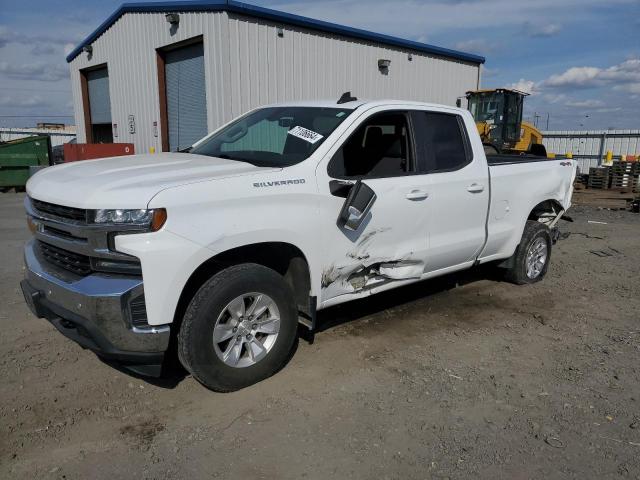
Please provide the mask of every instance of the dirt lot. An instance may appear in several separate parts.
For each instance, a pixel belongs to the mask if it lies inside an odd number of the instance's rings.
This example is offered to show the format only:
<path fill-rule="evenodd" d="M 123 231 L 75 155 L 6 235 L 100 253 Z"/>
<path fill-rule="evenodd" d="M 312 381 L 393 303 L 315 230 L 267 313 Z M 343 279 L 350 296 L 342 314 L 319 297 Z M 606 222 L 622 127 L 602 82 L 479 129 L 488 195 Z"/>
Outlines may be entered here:
<path fill-rule="evenodd" d="M 177 377 L 154 383 L 119 372 L 58 334 L 46 321 L 34 318 L 27 310 L 17 286 L 22 274 L 21 248 L 28 235 L 22 212 L 22 194 L 0 194 L 0 301 L 0 478 L 135 478 L 398 479 L 419 478 L 640 478 L 640 215 L 579 205 L 571 213 L 576 222 L 562 224 L 563 231 L 571 234 L 556 246 L 547 280 L 534 286 L 520 287 L 500 282 L 485 270 L 422 283 L 321 313 L 322 330 L 312 346 L 302 340 L 290 364 L 273 378 L 234 394 L 214 394 L 189 377 Z"/>

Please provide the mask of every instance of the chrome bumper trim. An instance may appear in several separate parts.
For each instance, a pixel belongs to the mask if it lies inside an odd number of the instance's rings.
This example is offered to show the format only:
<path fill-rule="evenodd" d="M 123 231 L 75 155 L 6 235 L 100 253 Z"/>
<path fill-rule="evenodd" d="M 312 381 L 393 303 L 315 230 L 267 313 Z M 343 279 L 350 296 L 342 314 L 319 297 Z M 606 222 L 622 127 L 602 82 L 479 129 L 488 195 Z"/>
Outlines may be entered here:
<path fill-rule="evenodd" d="M 168 348 L 170 327 L 166 325 L 146 328 L 132 328 L 129 318 L 129 300 L 143 294 L 143 280 L 139 277 L 102 273 L 95 273 L 82 277 L 72 274 L 60 268 L 42 261 L 39 257 L 34 238 L 25 245 L 24 255 L 26 268 L 25 278 L 29 285 L 41 294 L 43 303 L 52 305 L 51 311 L 59 311 L 56 316 L 65 319 L 72 320 L 78 317 L 90 323 L 110 347 L 119 351 L 140 352 L 163 352 Z"/>

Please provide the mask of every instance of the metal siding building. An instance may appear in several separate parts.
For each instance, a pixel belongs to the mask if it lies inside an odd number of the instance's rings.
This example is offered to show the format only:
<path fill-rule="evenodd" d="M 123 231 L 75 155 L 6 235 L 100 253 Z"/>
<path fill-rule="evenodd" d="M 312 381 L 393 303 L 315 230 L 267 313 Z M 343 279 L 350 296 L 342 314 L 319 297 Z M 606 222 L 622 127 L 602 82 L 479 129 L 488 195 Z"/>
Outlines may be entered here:
<path fill-rule="evenodd" d="M 562 155 L 571 152 L 578 163 L 581 172 L 588 172 L 589 168 L 601 165 L 607 151 L 611 151 L 614 157 L 630 155 L 640 155 L 640 130 L 592 130 L 590 131 L 551 131 L 543 132 L 543 143 L 547 149 L 547 151 Z"/>
<path fill-rule="evenodd" d="M 332 24 L 231 1 L 221 2 L 190 2 L 125 4 L 69 55 L 74 106 L 79 144 L 92 138 L 86 75 L 93 69 L 107 66 L 114 142 L 134 143 L 138 153 L 168 149 L 167 89 L 164 63 L 170 50 L 201 41 L 205 49 L 203 54 L 207 131 L 211 131 L 246 111 L 265 104 L 298 100 L 336 98 L 349 89 L 357 97 L 370 99 L 393 98 L 454 105 L 457 98 L 479 87 L 482 57 Z M 168 12 L 179 13 L 179 24 L 171 25 L 165 17 Z M 387 73 L 377 67 L 380 59 L 391 60 Z M 88 46 L 91 50 L 90 55 L 81 49 Z"/>

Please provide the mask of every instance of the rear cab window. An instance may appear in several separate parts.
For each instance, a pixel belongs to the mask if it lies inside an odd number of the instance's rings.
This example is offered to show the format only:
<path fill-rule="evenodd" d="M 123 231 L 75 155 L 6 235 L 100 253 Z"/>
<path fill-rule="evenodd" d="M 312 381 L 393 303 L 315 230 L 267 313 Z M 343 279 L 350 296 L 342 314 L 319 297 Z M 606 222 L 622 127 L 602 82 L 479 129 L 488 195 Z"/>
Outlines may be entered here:
<path fill-rule="evenodd" d="M 414 128 L 419 161 L 420 171 L 424 173 L 433 173 L 454 171 L 463 168 L 471 162 L 473 158 L 470 144 L 462 116 L 451 113 L 424 111 L 412 111 L 412 121 Z"/>

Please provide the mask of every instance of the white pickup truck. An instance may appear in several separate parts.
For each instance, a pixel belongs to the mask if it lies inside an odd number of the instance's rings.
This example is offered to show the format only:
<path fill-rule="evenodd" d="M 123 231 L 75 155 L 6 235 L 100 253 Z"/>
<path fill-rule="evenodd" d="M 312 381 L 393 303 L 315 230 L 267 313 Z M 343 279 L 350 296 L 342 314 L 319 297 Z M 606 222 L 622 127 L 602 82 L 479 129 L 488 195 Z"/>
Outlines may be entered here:
<path fill-rule="evenodd" d="M 500 264 L 509 280 L 522 285 L 542 280 L 547 270 L 557 222 L 570 204 L 576 167 L 571 160 L 504 156 L 486 157 L 472 117 L 467 111 L 446 106 L 400 101 L 365 102 L 343 97 L 340 101 L 289 103 L 256 109 L 215 131 L 184 152 L 129 156 L 66 164 L 45 169 L 29 179 L 25 204 L 33 238 L 25 247 L 26 277 L 21 285 L 27 302 L 36 316 L 48 319 L 60 332 L 105 358 L 117 360 L 136 372 L 158 376 L 169 345 L 176 345 L 180 362 L 204 385 L 216 391 L 236 390 L 270 376 L 285 364 L 296 340 L 299 325 L 314 331 L 317 310 L 490 261 Z"/>

